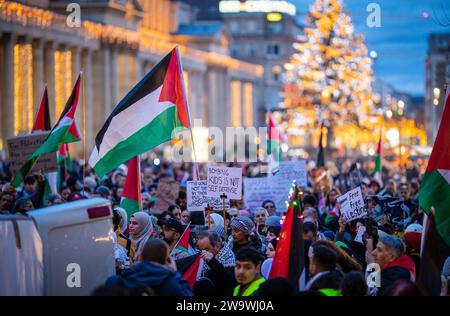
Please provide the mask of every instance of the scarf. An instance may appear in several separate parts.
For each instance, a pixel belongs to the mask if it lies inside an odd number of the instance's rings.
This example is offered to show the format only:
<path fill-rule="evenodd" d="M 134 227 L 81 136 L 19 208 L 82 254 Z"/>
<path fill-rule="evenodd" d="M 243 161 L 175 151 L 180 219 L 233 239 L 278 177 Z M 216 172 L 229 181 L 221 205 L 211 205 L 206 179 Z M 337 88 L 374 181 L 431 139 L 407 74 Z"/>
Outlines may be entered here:
<path fill-rule="evenodd" d="M 132 215 L 138 223 L 138 224 L 141 229 L 137 233 L 133 234 L 130 233 L 130 238 L 134 243 L 136 248 L 134 260 L 137 262 L 139 256 L 142 252 L 145 244 L 147 241 L 154 233 L 153 225 L 150 216 L 146 213 L 141 211 L 135 213 Z"/>
<path fill-rule="evenodd" d="M 235 256 L 228 244 L 224 243 L 223 244 L 222 248 L 219 252 L 215 258 L 225 267 L 223 268 L 230 268 L 235 266 Z M 202 275 L 203 275 L 210 270 L 210 269 L 207 264 L 204 264 L 203 267 Z"/>

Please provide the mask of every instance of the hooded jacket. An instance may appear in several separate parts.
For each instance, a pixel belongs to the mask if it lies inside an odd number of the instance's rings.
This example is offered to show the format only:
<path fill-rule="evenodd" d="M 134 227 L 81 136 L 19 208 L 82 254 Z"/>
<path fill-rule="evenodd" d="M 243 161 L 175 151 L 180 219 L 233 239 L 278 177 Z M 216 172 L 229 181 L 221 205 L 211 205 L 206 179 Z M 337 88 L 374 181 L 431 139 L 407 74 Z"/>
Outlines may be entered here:
<path fill-rule="evenodd" d="M 381 287 L 377 291 L 373 292 L 374 287 L 371 290 L 371 295 L 376 295 L 381 296 L 385 294 L 396 281 L 401 280 L 406 280 L 415 281 L 415 265 L 413 260 L 406 255 L 403 255 L 385 265 L 381 271 L 380 279 L 380 283 Z"/>
<path fill-rule="evenodd" d="M 121 277 L 113 276 L 108 279 L 106 283 L 108 285 L 116 284 L 130 288 L 140 285 L 144 285 L 152 288 L 157 296 L 192 296 L 192 292 L 187 281 L 183 279 L 179 273 L 173 271 L 166 267 L 155 262 L 144 261 L 134 266 L 132 269 L 123 272 Z"/>

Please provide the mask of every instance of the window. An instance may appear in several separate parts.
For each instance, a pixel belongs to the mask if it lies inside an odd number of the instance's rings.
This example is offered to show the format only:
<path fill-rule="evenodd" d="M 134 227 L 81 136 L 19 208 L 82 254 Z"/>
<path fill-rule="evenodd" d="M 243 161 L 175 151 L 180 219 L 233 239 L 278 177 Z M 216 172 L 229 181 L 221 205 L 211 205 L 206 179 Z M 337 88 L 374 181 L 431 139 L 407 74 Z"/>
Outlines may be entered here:
<path fill-rule="evenodd" d="M 239 33 L 239 23 L 236 21 L 231 21 L 229 24 L 230 32 L 233 33 Z"/>
<path fill-rule="evenodd" d="M 275 81 L 279 81 L 280 80 L 281 68 L 280 66 L 276 66 L 272 67 L 273 80 Z"/>
<path fill-rule="evenodd" d="M 274 23 L 273 22 L 268 24 L 268 29 L 273 33 L 278 33 L 282 32 L 283 28 L 282 22 L 281 24 L 280 22 Z"/>
<path fill-rule="evenodd" d="M 248 56 L 251 57 L 255 57 L 256 55 L 256 45 L 254 44 L 249 44 L 248 47 Z"/>
<path fill-rule="evenodd" d="M 239 56 L 239 49 L 240 49 L 239 45 L 234 44 L 232 45 L 231 45 L 230 49 L 230 53 L 232 57 L 236 57 Z"/>
<path fill-rule="evenodd" d="M 247 32 L 252 33 L 256 33 L 258 29 L 258 26 L 257 21 L 248 21 L 247 24 Z"/>
<path fill-rule="evenodd" d="M 276 56 L 279 55 L 280 51 L 280 48 L 278 44 L 268 44 L 267 47 L 267 55 L 272 55 Z"/>

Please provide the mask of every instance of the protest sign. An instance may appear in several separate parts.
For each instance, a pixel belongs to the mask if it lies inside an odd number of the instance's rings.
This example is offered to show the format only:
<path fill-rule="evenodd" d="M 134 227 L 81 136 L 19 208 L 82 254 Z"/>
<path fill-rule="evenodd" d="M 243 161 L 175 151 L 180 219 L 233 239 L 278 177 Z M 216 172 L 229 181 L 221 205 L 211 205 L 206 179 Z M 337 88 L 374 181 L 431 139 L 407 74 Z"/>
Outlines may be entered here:
<path fill-rule="evenodd" d="M 385 196 L 368 196 L 367 199 L 375 202 L 375 204 L 371 203 L 368 203 L 371 214 L 374 218 L 379 224 L 384 224 L 383 219 L 391 223 L 394 227 L 395 231 L 403 231 L 406 225 L 408 224 L 406 218 L 410 216 L 410 212 L 409 208 L 405 205 L 402 198 Z"/>
<path fill-rule="evenodd" d="M 356 188 L 337 198 L 338 203 L 341 205 L 341 213 L 345 221 L 349 222 L 355 219 L 360 218 L 366 215 L 366 210 L 360 186 Z"/>
<path fill-rule="evenodd" d="M 37 132 L 32 134 L 20 136 L 9 137 L 6 139 L 8 151 L 8 160 L 10 163 L 10 170 L 14 175 L 19 170 L 31 154 L 35 152 L 40 145 L 45 141 L 49 133 L 50 132 Z M 30 173 L 41 170 L 45 172 L 51 172 L 58 171 L 58 166 L 56 152 L 45 154 L 40 156 L 30 172 Z"/>
<path fill-rule="evenodd" d="M 360 226 L 357 231 L 357 233 L 355 237 L 354 241 L 359 243 L 363 243 L 363 236 L 366 230 L 366 227 L 364 226 Z"/>
<path fill-rule="evenodd" d="M 207 197 L 207 180 L 202 180 L 198 181 L 187 181 L 187 211 L 202 211 L 208 206 L 216 210 L 222 210 L 223 208 L 222 199 L 215 197 Z M 225 207 L 228 208 L 231 206 L 228 198 L 225 202 Z"/>
<path fill-rule="evenodd" d="M 175 204 L 178 197 L 179 196 L 180 184 L 170 177 L 163 177 L 158 181 L 158 185 L 156 193 L 156 199 L 155 203 L 154 208 L 157 213 L 160 213 L 167 210 L 169 206 Z"/>
<path fill-rule="evenodd" d="M 261 178 L 248 178 L 244 179 L 244 200 L 246 207 L 250 208 L 251 210 L 262 205 L 263 201 L 269 199 L 274 201 L 276 208 L 278 212 L 285 212 L 287 208 L 288 195 L 292 185 L 293 180 L 295 180 L 297 185 L 304 188 L 307 184 L 306 162 L 303 160 L 295 160 L 293 161 L 285 161 L 280 163 L 279 170 L 275 175 Z"/>
<path fill-rule="evenodd" d="M 207 196 L 220 198 L 221 194 L 226 194 L 228 199 L 234 199 L 238 200 L 242 198 L 242 168 L 234 168 L 217 166 L 213 166 L 209 165 L 207 173 Z"/>
<path fill-rule="evenodd" d="M 261 177 L 257 178 L 244 178 L 244 200 L 245 206 L 251 210 L 253 210 L 258 207 L 261 207 L 263 202 L 268 199 L 273 200 L 274 197 L 271 190 L 270 181 L 268 177 Z"/>

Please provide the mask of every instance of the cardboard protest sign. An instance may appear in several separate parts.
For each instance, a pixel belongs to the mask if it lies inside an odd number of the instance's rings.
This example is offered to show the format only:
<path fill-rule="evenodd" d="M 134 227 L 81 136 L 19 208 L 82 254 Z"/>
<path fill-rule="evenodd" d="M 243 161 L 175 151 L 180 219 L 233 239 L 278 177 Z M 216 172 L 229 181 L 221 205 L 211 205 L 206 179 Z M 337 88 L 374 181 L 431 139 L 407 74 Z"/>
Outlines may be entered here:
<path fill-rule="evenodd" d="M 406 224 L 404 219 L 409 216 L 410 212 L 409 208 L 405 205 L 402 198 L 385 196 L 369 196 L 366 198 L 373 201 L 376 203 L 368 203 L 370 213 L 378 223 L 383 224 L 383 220 L 390 222 L 394 227 L 395 231 L 400 231 L 404 230 Z"/>
<path fill-rule="evenodd" d="M 285 161 L 280 163 L 278 173 L 272 176 L 257 178 L 248 178 L 244 179 L 244 200 L 246 207 L 250 208 L 251 210 L 262 205 L 263 201 L 269 199 L 274 201 L 277 211 L 281 212 L 285 212 L 287 208 L 286 202 L 288 197 L 289 191 L 292 185 L 293 180 L 296 180 L 296 184 L 301 187 L 305 187 L 307 184 L 307 179 L 306 162 L 303 160 L 294 160 L 292 161 Z"/>
<path fill-rule="evenodd" d="M 337 198 L 338 203 L 341 205 L 341 213 L 345 221 L 349 222 L 355 219 L 363 217 L 367 214 L 360 186 L 356 188 Z"/>
<path fill-rule="evenodd" d="M 203 211 L 208 205 L 215 210 L 222 210 L 223 208 L 222 199 L 215 197 L 207 197 L 207 180 L 202 180 L 198 181 L 187 181 L 187 211 Z M 230 205 L 229 199 L 225 199 L 225 207 L 228 209 Z"/>
<path fill-rule="evenodd" d="M 49 133 L 50 132 L 37 132 L 29 135 L 9 137 L 6 139 L 8 151 L 8 160 L 10 163 L 10 169 L 13 175 L 20 169 L 30 155 L 35 152 L 40 145 L 45 141 Z M 54 152 L 39 156 L 36 163 L 30 171 L 30 173 L 41 170 L 45 172 L 51 172 L 58 171 L 57 154 L 58 153 Z"/>
<path fill-rule="evenodd" d="M 207 196 L 220 198 L 221 194 L 226 194 L 227 199 L 234 199 L 238 200 L 242 198 L 242 168 L 234 168 L 217 166 L 213 166 L 209 165 L 207 172 Z"/>
<path fill-rule="evenodd" d="M 156 195 L 156 199 L 155 203 L 154 208 L 157 213 L 160 213 L 167 210 L 171 204 L 175 204 L 179 194 L 180 184 L 170 177 L 164 177 L 159 180 Z"/>
<path fill-rule="evenodd" d="M 357 233 L 354 240 L 356 242 L 363 244 L 363 236 L 366 230 L 366 227 L 364 226 L 360 226 L 357 231 Z"/>
<path fill-rule="evenodd" d="M 245 206 L 251 210 L 261 206 L 264 201 L 268 199 L 272 199 L 273 201 L 273 196 L 270 184 L 270 178 L 266 177 L 261 177 L 257 178 L 244 178 L 244 200 Z"/>

